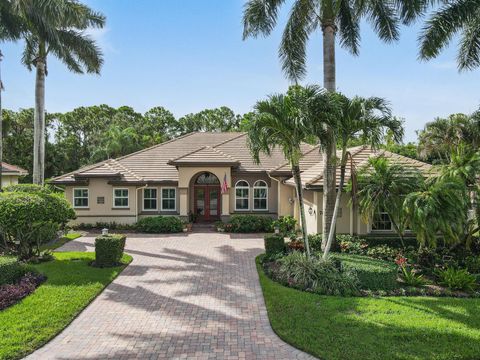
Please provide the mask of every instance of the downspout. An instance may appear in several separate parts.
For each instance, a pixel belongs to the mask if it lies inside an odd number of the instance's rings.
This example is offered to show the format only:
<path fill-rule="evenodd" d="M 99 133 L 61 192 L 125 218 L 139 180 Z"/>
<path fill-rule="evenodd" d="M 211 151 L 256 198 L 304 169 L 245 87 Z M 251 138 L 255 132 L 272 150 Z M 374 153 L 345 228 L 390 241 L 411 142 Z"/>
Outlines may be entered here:
<path fill-rule="evenodd" d="M 139 200 L 138 191 L 141 190 L 142 190 L 148 187 L 148 184 L 145 185 L 141 187 L 137 188 L 136 189 L 136 194 L 135 211 L 135 216 L 136 220 L 135 223 L 139 222 L 138 221 L 138 204 Z"/>

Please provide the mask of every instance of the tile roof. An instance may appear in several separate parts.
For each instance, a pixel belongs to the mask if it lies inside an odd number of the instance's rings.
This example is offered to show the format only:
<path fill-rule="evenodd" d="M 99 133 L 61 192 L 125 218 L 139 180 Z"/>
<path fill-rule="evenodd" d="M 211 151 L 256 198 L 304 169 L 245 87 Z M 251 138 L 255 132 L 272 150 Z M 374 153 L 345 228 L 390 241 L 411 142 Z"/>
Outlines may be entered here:
<path fill-rule="evenodd" d="M 347 164 L 345 176 L 345 181 L 346 183 L 351 177 L 352 164 L 354 171 L 366 166 L 368 166 L 368 161 L 371 157 L 384 156 L 392 162 L 403 166 L 418 169 L 422 174 L 427 175 L 431 173 L 432 169 L 432 165 L 391 152 L 384 150 L 375 150 L 367 146 L 358 146 L 347 149 L 352 156 L 353 164 L 350 162 Z M 305 187 L 319 187 L 323 186 L 323 176 L 324 162 L 320 155 L 319 161 L 314 165 L 309 168 L 301 167 L 302 173 L 302 182 Z M 340 172 L 337 168 L 336 175 L 336 183 L 340 183 Z M 290 185 L 294 185 L 293 179 L 289 179 L 285 182 Z M 340 151 L 337 151 L 337 158 L 341 156 Z"/>
<path fill-rule="evenodd" d="M 246 133 L 236 132 L 219 133 L 215 132 L 194 132 L 128 155 L 115 159 L 106 160 L 99 163 L 87 166 L 73 172 L 54 178 L 51 183 L 63 184 L 74 183 L 82 179 L 93 177 L 109 177 L 117 180 L 135 183 L 158 182 L 178 182 L 178 172 L 175 165 L 196 164 L 215 164 L 224 163 L 236 167 L 235 171 L 269 171 L 286 162 L 281 149 L 273 149 L 271 156 L 260 155 L 260 164 L 255 164 L 249 150 Z M 312 150 L 313 146 L 306 144 L 302 146 L 303 153 Z"/>
<path fill-rule="evenodd" d="M 2 162 L 0 166 L 1 166 L 2 170 L 2 174 L 9 175 L 16 175 L 23 176 L 28 174 L 28 171 L 24 169 L 17 166 Z"/>

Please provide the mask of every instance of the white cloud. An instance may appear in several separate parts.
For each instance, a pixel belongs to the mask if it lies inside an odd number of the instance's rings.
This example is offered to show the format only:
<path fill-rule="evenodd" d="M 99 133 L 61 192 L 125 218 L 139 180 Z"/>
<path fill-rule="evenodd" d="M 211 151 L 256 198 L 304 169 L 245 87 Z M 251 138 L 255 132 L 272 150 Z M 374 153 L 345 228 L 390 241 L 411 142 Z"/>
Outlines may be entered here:
<path fill-rule="evenodd" d="M 111 52 L 116 53 L 117 51 L 109 40 L 108 33 L 110 32 L 110 28 L 105 27 L 103 28 L 89 28 L 85 30 L 85 34 L 89 36 L 94 40 L 95 40 L 100 47 L 103 51 L 104 52 Z"/>
<path fill-rule="evenodd" d="M 432 67 L 442 70 L 450 70 L 452 69 L 457 70 L 457 64 L 453 61 L 436 61 L 431 63 Z"/>

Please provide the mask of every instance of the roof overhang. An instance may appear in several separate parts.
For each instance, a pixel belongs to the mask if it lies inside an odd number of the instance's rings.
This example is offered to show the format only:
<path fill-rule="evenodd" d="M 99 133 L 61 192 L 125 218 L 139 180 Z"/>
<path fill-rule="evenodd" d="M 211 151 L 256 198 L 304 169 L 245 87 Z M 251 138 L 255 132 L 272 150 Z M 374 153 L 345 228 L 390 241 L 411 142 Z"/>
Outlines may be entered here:
<path fill-rule="evenodd" d="M 232 167 L 237 167 L 241 164 L 240 163 L 239 161 L 231 161 L 219 162 L 197 161 L 179 161 L 171 160 L 166 164 L 172 165 L 178 167 Z"/>

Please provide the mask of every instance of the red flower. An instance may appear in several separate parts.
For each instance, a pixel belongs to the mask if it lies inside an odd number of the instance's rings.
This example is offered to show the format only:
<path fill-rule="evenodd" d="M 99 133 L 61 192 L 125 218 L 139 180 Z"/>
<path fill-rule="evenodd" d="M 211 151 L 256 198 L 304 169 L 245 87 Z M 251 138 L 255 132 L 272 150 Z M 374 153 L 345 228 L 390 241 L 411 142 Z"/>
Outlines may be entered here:
<path fill-rule="evenodd" d="M 407 263 L 407 258 L 404 257 L 400 255 L 399 254 L 395 260 L 395 262 L 398 266 L 402 267 L 406 265 Z"/>

